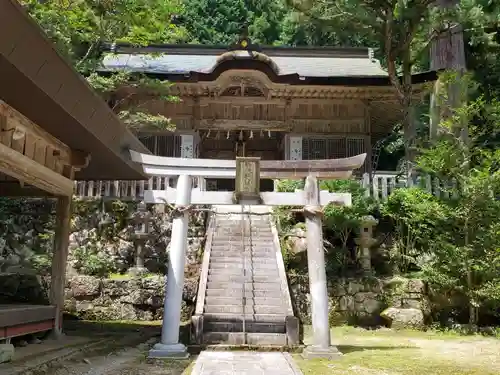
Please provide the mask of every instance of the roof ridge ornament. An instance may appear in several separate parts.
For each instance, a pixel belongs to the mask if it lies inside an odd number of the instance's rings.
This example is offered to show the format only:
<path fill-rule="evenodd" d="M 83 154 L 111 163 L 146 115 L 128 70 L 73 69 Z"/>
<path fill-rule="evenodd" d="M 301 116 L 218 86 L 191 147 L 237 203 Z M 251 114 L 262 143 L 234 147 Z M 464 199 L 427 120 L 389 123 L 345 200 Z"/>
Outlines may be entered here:
<path fill-rule="evenodd" d="M 256 44 L 252 43 L 252 42 L 248 35 L 248 25 L 246 24 L 242 27 L 241 34 L 236 43 L 234 43 L 228 47 L 229 51 L 233 51 L 240 50 L 249 51 L 249 53 L 255 51 L 255 52 L 259 52 L 261 51 L 261 47 Z"/>

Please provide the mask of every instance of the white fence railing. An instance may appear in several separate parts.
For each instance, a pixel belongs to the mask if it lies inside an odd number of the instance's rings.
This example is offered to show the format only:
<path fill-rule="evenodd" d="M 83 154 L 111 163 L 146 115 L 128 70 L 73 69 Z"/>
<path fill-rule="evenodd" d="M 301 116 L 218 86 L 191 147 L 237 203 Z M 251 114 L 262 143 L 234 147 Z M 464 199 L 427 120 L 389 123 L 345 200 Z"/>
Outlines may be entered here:
<path fill-rule="evenodd" d="M 170 186 L 175 186 L 174 179 L 167 177 L 153 177 L 146 181 L 79 181 L 75 182 L 75 196 L 82 198 L 95 198 L 100 199 L 105 198 L 110 199 L 139 200 L 143 197 L 146 190 L 165 190 Z M 375 173 L 371 181 L 368 173 L 363 174 L 360 182 L 366 190 L 366 195 L 371 196 L 376 200 L 385 200 L 395 189 L 399 188 L 406 187 L 406 178 L 396 172 L 386 171 L 380 171 Z M 419 178 L 417 182 L 418 186 L 422 186 L 429 192 L 437 196 L 445 197 L 449 196 L 448 192 L 441 186 L 437 180 L 431 181 L 431 178 Z M 195 182 L 195 186 L 205 190 L 205 180 L 201 179 Z"/>
<path fill-rule="evenodd" d="M 387 171 L 381 171 L 375 173 L 371 181 L 368 173 L 363 174 L 362 184 L 366 191 L 366 196 L 370 196 L 377 200 L 386 200 L 387 198 L 395 189 L 400 188 L 407 187 L 407 181 L 406 176 L 402 175 L 397 172 Z M 450 198 L 449 188 L 436 179 L 432 180 L 430 176 L 417 176 L 416 186 L 421 187 L 430 193 L 438 197 L 446 198 Z"/>
<path fill-rule="evenodd" d="M 75 195 L 80 198 L 107 198 L 114 199 L 137 200 L 141 199 L 143 197 L 146 190 L 165 190 L 169 187 L 170 179 L 167 177 L 153 177 L 146 181 L 79 181 L 75 181 Z"/>

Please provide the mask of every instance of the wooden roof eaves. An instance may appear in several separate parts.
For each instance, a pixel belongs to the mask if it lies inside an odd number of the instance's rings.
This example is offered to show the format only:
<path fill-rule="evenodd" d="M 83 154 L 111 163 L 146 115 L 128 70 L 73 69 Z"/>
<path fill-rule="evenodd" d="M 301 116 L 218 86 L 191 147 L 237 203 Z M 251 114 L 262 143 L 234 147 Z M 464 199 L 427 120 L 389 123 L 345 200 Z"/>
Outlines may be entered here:
<path fill-rule="evenodd" d="M 272 82 L 296 86 L 362 86 L 360 87 L 372 86 L 383 87 L 392 85 L 388 77 L 371 77 L 367 76 L 351 77 L 302 77 L 297 74 L 279 75 L 274 74 L 272 75 L 267 74 Z M 151 78 L 167 81 L 174 83 L 199 83 L 215 81 L 221 73 L 228 70 L 224 70 L 221 72 L 217 72 L 217 74 L 209 73 L 191 72 L 187 74 L 175 74 L 155 73 L 145 72 L 144 75 Z M 412 75 L 412 84 L 417 85 L 437 80 L 438 75 L 438 71 L 426 71 L 428 72 L 419 73 Z M 112 70 L 100 69 L 99 73 L 105 76 L 110 75 L 115 72 Z M 218 65 L 219 68 L 223 63 Z"/>
<path fill-rule="evenodd" d="M 52 117 L 57 116 L 67 118 L 66 127 L 85 129 L 88 135 L 86 139 L 90 149 L 106 150 L 106 156 L 94 154 L 94 160 L 101 163 L 113 155 L 115 169 L 110 169 L 111 174 L 109 178 L 115 178 L 117 172 L 124 176 L 142 180 L 145 176 L 142 171 L 129 161 L 123 152 L 123 148 L 131 148 L 145 152 L 149 152 L 142 144 L 111 111 L 106 104 L 88 84 L 84 78 L 74 70 L 55 48 L 36 22 L 26 12 L 17 0 L 0 1 L 0 29 L 4 37 L 0 37 L 0 58 L 5 66 L 9 65 L 14 69 L 24 76 L 16 90 L 25 92 L 24 105 L 19 95 L 12 94 L 9 98 L 11 104 L 26 115 L 34 110 L 38 103 L 31 103 L 28 96 L 36 91 L 36 95 L 44 95 L 53 105 L 52 109 L 57 112 L 38 110 L 38 119 L 36 123 L 72 148 L 81 149 L 81 147 L 72 147 L 75 140 L 80 146 L 83 139 L 73 140 L 66 129 L 59 129 Z M 105 117 L 110 120 L 104 125 L 100 120 Z M 99 147 L 95 147 L 95 143 L 100 143 Z M 33 109 L 26 108 L 31 104 Z M 33 58 L 25 58 L 27 54 Z"/>

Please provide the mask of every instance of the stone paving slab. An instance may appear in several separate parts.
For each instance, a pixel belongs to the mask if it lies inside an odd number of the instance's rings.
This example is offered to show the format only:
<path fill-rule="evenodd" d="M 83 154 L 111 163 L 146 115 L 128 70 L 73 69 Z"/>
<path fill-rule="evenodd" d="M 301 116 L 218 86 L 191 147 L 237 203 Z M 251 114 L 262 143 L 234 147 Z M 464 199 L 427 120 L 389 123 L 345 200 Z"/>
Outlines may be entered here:
<path fill-rule="evenodd" d="M 297 367 L 289 353 L 273 352 L 230 352 L 202 351 L 198 357 L 191 375 L 265 375 L 269 374 L 276 375 L 302 375 L 302 372 Z"/>

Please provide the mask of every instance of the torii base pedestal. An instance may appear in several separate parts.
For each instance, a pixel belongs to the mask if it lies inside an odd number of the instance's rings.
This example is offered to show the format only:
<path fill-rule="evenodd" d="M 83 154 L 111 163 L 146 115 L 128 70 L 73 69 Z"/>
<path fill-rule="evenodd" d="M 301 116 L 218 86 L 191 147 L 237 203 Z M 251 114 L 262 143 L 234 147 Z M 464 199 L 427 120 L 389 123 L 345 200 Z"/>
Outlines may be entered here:
<path fill-rule="evenodd" d="M 330 360 L 336 359 L 342 357 L 343 355 L 334 345 L 328 348 L 324 348 L 312 345 L 313 346 L 308 346 L 303 350 L 302 355 L 303 358 L 308 360 L 311 359 L 320 358 Z"/>
<path fill-rule="evenodd" d="M 174 344 L 165 344 L 157 343 L 150 350 L 148 354 L 148 358 L 155 359 L 170 359 L 168 358 L 177 359 L 184 359 L 189 357 L 186 346 L 180 343 Z"/>

